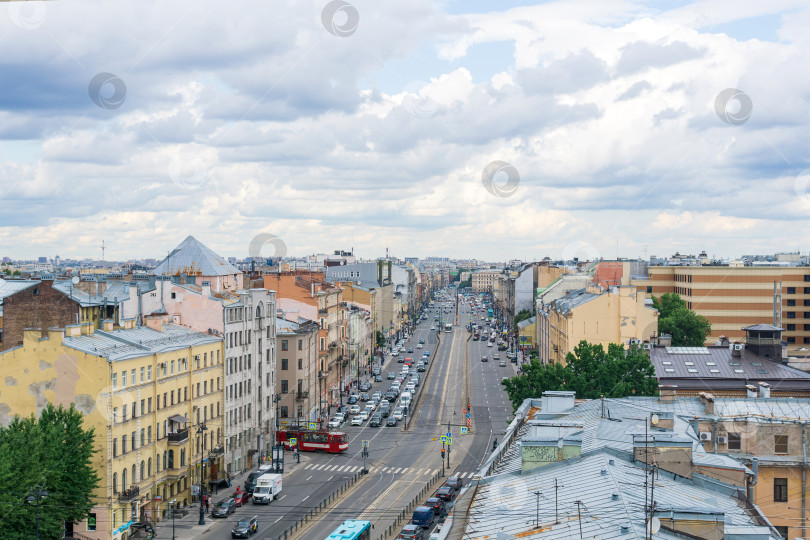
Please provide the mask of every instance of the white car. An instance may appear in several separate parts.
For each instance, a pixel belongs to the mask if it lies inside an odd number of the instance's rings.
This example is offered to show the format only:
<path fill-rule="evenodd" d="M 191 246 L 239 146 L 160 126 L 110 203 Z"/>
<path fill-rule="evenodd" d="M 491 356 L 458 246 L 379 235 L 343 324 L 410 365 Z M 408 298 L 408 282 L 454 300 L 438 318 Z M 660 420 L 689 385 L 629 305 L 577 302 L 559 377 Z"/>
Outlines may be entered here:
<path fill-rule="evenodd" d="M 329 421 L 328 426 L 331 428 L 338 428 L 340 427 L 342 423 L 342 419 L 337 417 L 335 417 Z"/>
<path fill-rule="evenodd" d="M 364 419 L 359 415 L 353 416 L 353 417 L 351 421 L 351 425 L 354 426 L 362 425 Z"/>
<path fill-rule="evenodd" d="M 435 326 L 431 326 L 430 329 L 431 330 L 436 330 L 436 327 Z"/>
<path fill-rule="evenodd" d="M 349 413 L 355 415 L 359 413 L 360 411 L 360 406 L 356 404 L 352 405 L 351 405 L 349 409 Z"/>
<path fill-rule="evenodd" d="M 488 345 L 487 346 L 491 348 L 492 347 L 494 346 L 492 342 L 488 342 Z"/>
<path fill-rule="evenodd" d="M 370 415 L 370 411 L 368 409 L 364 409 L 364 410 L 360 412 L 356 418 L 361 418 L 361 422 L 364 421 L 368 419 Z"/>
<path fill-rule="evenodd" d="M 416 348 L 419 349 L 423 349 L 423 344 L 420 343 L 419 345 L 418 343 Z"/>
<path fill-rule="evenodd" d="M 399 421 L 403 419 L 404 417 L 403 413 L 401 408 L 396 408 L 391 415 Z"/>

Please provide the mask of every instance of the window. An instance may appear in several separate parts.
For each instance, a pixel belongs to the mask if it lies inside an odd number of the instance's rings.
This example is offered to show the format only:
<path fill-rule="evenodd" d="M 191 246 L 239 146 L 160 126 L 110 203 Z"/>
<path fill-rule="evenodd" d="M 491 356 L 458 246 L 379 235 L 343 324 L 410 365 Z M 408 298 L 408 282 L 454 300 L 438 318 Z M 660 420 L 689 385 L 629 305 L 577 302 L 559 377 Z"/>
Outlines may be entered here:
<path fill-rule="evenodd" d="M 793 331 L 796 329 L 796 325 L 794 324 L 787 324 L 787 330 L 789 331 Z"/>
<path fill-rule="evenodd" d="M 789 319 L 795 319 L 796 317 L 796 312 L 791 311 L 787 311 L 789 312 L 786 312 L 788 320 Z"/>
<path fill-rule="evenodd" d="M 325 350 L 325 340 L 324 338 L 320 338 L 320 349 L 321 351 Z"/>
<path fill-rule="evenodd" d="M 127 419 L 127 405 L 123 405 L 123 408 L 122 421 L 126 421 Z"/>
<path fill-rule="evenodd" d="M 787 478 L 774 478 L 774 502 L 788 502 L 788 487 Z"/>
<path fill-rule="evenodd" d="M 728 450 L 741 450 L 741 434 L 738 432 L 728 432 Z"/>
<path fill-rule="evenodd" d="M 288 391 L 288 381 L 286 380 L 281 380 L 281 393 L 287 393 Z"/>
<path fill-rule="evenodd" d="M 121 374 L 121 380 L 122 388 L 125 388 L 127 384 L 127 373 L 126 371 L 122 371 Z"/>
<path fill-rule="evenodd" d="M 152 366 L 150 365 L 151 366 L 147 366 L 147 381 L 151 381 L 152 379 Z"/>
<path fill-rule="evenodd" d="M 783 538 L 788 538 L 788 527 L 786 526 L 774 526 L 774 527 L 781 536 Z"/>
<path fill-rule="evenodd" d="M 796 300 L 794 299 L 788 299 L 787 302 L 787 306 L 790 307 L 796 306 Z"/>
<path fill-rule="evenodd" d="M 794 287 L 787 287 L 787 294 L 796 294 L 796 288 Z"/>
<path fill-rule="evenodd" d="M 117 375 L 118 374 L 114 373 L 112 375 L 112 387 L 114 391 L 117 387 Z"/>
<path fill-rule="evenodd" d="M 152 412 L 152 399 L 150 396 L 147 400 L 147 412 L 150 413 Z"/>
<path fill-rule="evenodd" d="M 774 440 L 775 454 L 788 454 L 788 435 L 774 435 Z"/>
<path fill-rule="evenodd" d="M 117 445 L 118 441 L 117 438 L 115 439 L 113 439 L 113 445 L 112 449 L 113 457 L 117 457 Z"/>
<path fill-rule="evenodd" d="M 786 338 L 786 342 L 789 343 L 795 343 L 795 337 L 791 336 L 787 337 Z"/>
<path fill-rule="evenodd" d="M 283 358 L 281 362 L 282 362 L 281 366 L 281 370 L 288 370 L 288 359 L 284 358 Z"/>
<path fill-rule="evenodd" d="M 298 341 L 298 349 L 299 351 L 302 350 L 303 346 L 303 341 L 304 340 L 300 339 Z"/>
<path fill-rule="evenodd" d="M 303 360 L 304 359 L 300 358 L 298 360 L 298 369 L 301 370 L 303 369 Z"/>
<path fill-rule="evenodd" d="M 122 437 L 122 453 L 126 453 L 127 451 L 127 437 L 128 436 L 124 435 Z"/>
<path fill-rule="evenodd" d="M 281 406 L 280 409 L 280 414 L 282 418 L 286 418 L 288 415 L 288 407 L 286 406 Z"/>
<path fill-rule="evenodd" d="M 140 381 L 141 383 L 145 382 L 145 369 L 146 368 L 142 367 L 140 369 Z"/>
<path fill-rule="evenodd" d="M 284 339 L 286 340 L 281 340 L 281 350 L 284 351 L 288 351 L 288 340 Z"/>
<path fill-rule="evenodd" d="M 113 491 L 115 493 L 119 492 L 118 491 L 117 478 L 117 473 L 113 473 L 112 481 Z"/>
<path fill-rule="evenodd" d="M 131 440 L 132 450 L 134 451 L 136 448 L 137 441 L 136 438 L 136 431 L 132 431 L 131 434 Z"/>

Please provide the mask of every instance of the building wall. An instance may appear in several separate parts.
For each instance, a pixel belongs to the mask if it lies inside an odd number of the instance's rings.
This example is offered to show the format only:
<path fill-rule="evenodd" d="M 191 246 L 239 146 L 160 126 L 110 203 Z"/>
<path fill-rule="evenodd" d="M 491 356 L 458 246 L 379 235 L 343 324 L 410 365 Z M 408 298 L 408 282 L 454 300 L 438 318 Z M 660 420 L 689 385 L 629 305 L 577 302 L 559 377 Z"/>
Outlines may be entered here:
<path fill-rule="evenodd" d="M 606 347 L 611 343 L 618 343 L 624 345 L 631 339 L 648 339 L 656 331 L 658 312 L 645 306 L 645 296 L 632 287 L 620 287 L 618 293 L 606 292 L 595 298 L 573 308 L 567 313 L 562 313 L 552 306 L 549 312 L 550 338 L 550 361 L 564 363 L 566 354 L 571 351 L 583 340 Z"/>
<path fill-rule="evenodd" d="M 3 340 L 0 344 L 1 350 L 6 350 L 19 345 L 23 342 L 23 331 L 27 328 L 41 328 L 43 337 L 47 335 L 47 328 L 64 326 L 77 323 L 77 315 L 79 315 L 79 321 L 92 320 L 97 328 L 99 321 L 96 310 L 88 309 L 80 309 L 78 304 L 59 291 L 53 288 L 53 281 L 43 281 L 39 283 L 10 295 L 3 300 Z"/>
<path fill-rule="evenodd" d="M 166 505 L 155 502 L 155 495 L 162 495 L 164 503 L 175 497 L 180 504 L 191 502 L 191 484 L 199 481 L 199 463 L 202 456 L 207 456 L 222 433 L 222 342 L 214 338 L 207 344 L 180 348 L 169 353 L 152 354 L 111 362 L 107 358 L 85 353 L 63 345 L 63 330 L 51 330 L 43 340 L 39 331 L 26 331 L 22 347 L 0 354 L 6 376 L 0 383 L 2 397 L 0 422 L 7 425 L 13 415 L 38 415 L 47 402 L 68 407 L 72 402 L 84 416 L 84 428 L 94 428 L 96 453 L 91 461 L 101 479 L 93 497 L 100 503 L 90 511 L 96 514 L 97 528 L 96 532 L 86 531 L 86 521 L 75 526 L 74 531 L 95 539 L 117 539 L 123 536 L 112 532 L 131 520 L 134 502 L 136 518 L 159 521 Z M 178 414 L 187 416 L 190 424 L 189 436 L 184 440 L 170 443 L 167 434 L 172 428 L 168 418 Z M 204 411 L 202 419 L 208 426 L 205 455 L 192 434 L 197 424 L 197 410 Z M 94 332 L 91 323 L 69 329 L 74 334 Z M 164 468 L 163 461 L 169 451 L 174 451 L 174 469 Z M 138 494 L 122 498 L 124 487 L 138 486 Z M 194 359 L 198 354 L 207 358 L 208 365 L 197 368 Z M 197 381 L 205 385 L 206 392 L 196 393 Z M 167 363 L 167 375 L 163 377 L 162 363 Z M 127 436 L 126 453 L 123 444 L 123 436 Z M 133 432 L 136 444 L 132 446 Z M 172 362 L 176 371 L 171 373 Z"/>
<path fill-rule="evenodd" d="M 284 330 L 277 335 L 278 355 L 278 375 L 276 385 L 276 390 L 281 399 L 279 403 L 279 417 L 282 424 L 286 424 L 292 418 L 309 421 L 317 421 L 318 365 L 318 325 L 310 321 L 301 325 L 294 331 Z M 282 380 L 288 380 L 287 392 L 283 392 Z M 287 369 L 284 369 L 284 360 L 287 360 Z"/>
<path fill-rule="evenodd" d="M 774 282 L 781 283 L 781 325 L 786 329 L 782 338 L 788 342 L 788 355 L 806 356 L 796 350 L 802 347 L 810 348 L 810 267 L 693 267 L 682 266 L 652 267 L 648 268 L 649 281 L 633 283 L 649 286 L 652 295 L 659 296 L 667 292 L 678 293 L 687 303 L 688 307 L 707 317 L 713 327 L 706 344 L 713 343 L 723 334 L 731 339 L 740 339 L 744 337 L 743 327 L 760 323 L 773 324 Z"/>
<path fill-rule="evenodd" d="M 522 272 L 514 281 L 514 306 L 513 310 L 515 315 L 525 309 L 534 315 L 534 298 L 536 289 L 535 285 L 533 267 L 529 267 Z"/>

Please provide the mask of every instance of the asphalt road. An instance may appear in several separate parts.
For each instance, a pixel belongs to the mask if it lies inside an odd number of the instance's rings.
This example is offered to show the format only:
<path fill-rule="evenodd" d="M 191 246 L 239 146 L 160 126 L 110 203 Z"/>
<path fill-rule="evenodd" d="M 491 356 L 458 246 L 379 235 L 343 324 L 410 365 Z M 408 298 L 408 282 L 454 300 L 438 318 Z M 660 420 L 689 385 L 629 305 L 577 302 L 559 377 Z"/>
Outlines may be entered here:
<path fill-rule="evenodd" d="M 440 332 L 441 346 L 437 347 L 437 332 L 429 327 L 441 328 L 441 322 L 434 322 L 435 309 L 428 312 L 428 320 L 419 324 L 405 346 L 414 348 L 414 353 L 402 353 L 417 360 L 423 351 L 416 347 L 420 339 L 427 341 L 423 348 L 431 352 L 429 371 L 421 374 L 420 401 L 407 430 L 401 424 L 396 427 L 370 427 L 367 420 L 362 426 L 345 425 L 340 429 L 349 435 L 349 450 L 341 455 L 302 453 L 301 464 L 289 465 L 292 455 L 287 453 L 288 467 L 284 474 L 284 487 L 281 497 L 268 505 L 247 505 L 229 519 L 220 519 L 215 527 L 205 534 L 205 538 L 229 538 L 232 523 L 240 517 L 258 516 L 259 523 L 258 539 L 273 538 L 313 508 L 363 468 L 362 441 L 369 441 L 369 456 L 364 464 L 370 472 L 349 496 L 342 499 L 329 511 L 321 515 L 306 533 L 306 537 L 315 540 L 325 538 L 346 519 L 368 519 L 374 524 L 374 538 L 391 525 L 399 513 L 419 492 L 434 474 L 442 471 L 440 437 L 448 431 L 448 422 L 453 436 L 448 471 L 468 481 L 491 450 L 493 439 L 500 438 L 512 416 L 512 409 L 501 384 L 501 378 L 515 374 L 516 366 L 507 362 L 507 367 L 500 367 L 496 361 L 480 362 L 482 354 L 492 355 L 495 348 L 488 348 L 485 342 L 474 342 L 466 329 L 470 307 L 460 303 L 459 324 L 451 333 Z M 403 366 L 387 354 L 382 366 L 383 382 L 374 384 L 372 391 L 387 390 L 392 382 L 385 378 L 389 371 L 399 372 Z M 472 433 L 460 435 L 460 427 L 466 424 L 464 411 L 468 398 L 472 406 Z M 456 316 L 455 306 L 442 308 L 438 315 L 453 322 Z"/>

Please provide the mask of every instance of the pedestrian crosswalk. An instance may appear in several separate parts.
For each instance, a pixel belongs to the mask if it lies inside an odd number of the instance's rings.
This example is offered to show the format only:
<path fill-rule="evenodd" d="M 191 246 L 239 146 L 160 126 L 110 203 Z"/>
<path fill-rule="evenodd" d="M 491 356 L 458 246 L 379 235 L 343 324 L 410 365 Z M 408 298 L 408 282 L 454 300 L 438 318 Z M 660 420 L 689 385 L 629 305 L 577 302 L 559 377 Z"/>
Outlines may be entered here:
<path fill-rule="evenodd" d="M 368 466 L 370 474 L 390 474 L 435 475 L 442 469 L 438 468 L 404 467 L 390 467 Z M 325 464 L 313 464 L 311 463 L 304 466 L 305 470 L 315 471 L 332 472 L 355 473 L 362 469 L 362 465 L 343 465 L 337 464 L 333 465 Z M 477 473 L 474 471 L 454 473 L 454 475 L 462 479 L 470 479 Z"/>

